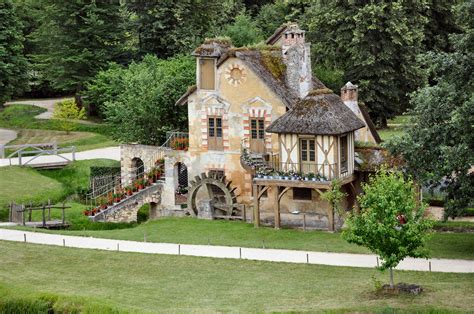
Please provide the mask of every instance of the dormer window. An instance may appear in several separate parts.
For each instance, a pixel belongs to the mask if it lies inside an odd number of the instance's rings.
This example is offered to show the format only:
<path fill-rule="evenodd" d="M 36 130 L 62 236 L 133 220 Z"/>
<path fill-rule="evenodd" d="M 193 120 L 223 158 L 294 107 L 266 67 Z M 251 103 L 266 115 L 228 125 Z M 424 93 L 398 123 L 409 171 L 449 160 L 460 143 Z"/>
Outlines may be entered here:
<path fill-rule="evenodd" d="M 199 60 L 199 67 L 200 71 L 199 75 L 200 89 L 209 90 L 214 90 L 215 88 L 215 59 L 211 58 L 202 58 L 200 59 Z"/>

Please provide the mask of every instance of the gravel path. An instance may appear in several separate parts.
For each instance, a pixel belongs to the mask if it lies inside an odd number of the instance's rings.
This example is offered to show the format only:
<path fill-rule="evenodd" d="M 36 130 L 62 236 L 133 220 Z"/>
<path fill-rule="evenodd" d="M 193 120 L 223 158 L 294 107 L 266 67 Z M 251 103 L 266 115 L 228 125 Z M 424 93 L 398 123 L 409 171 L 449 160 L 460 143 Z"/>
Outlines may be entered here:
<path fill-rule="evenodd" d="M 0 145 L 5 145 L 11 141 L 13 141 L 17 136 L 17 132 L 13 130 L 5 129 L 0 128 Z"/>
<path fill-rule="evenodd" d="M 47 109 L 48 110 L 34 117 L 37 119 L 52 119 L 55 104 L 71 98 L 54 98 L 52 99 L 42 99 L 22 100 L 9 102 L 5 103 L 5 106 L 16 104 L 33 105 Z"/>
<path fill-rule="evenodd" d="M 110 159 L 120 161 L 120 147 L 110 147 L 79 152 L 75 153 L 75 159 L 78 160 L 102 159 Z M 28 164 L 45 164 L 59 162 L 64 162 L 65 159 L 55 155 L 53 156 L 41 156 L 33 160 Z M 0 167 L 19 164 L 18 158 L 6 159 L 0 159 Z M 70 153 L 61 154 L 61 155 L 71 160 L 73 155 Z M 22 157 L 23 164 L 33 157 Z"/>
<path fill-rule="evenodd" d="M 79 248 L 154 254 L 184 255 L 192 256 L 255 260 L 264 261 L 328 265 L 372 268 L 377 265 L 378 260 L 375 255 L 338 253 L 312 252 L 290 250 L 245 248 L 222 246 L 195 245 L 164 243 L 155 243 L 131 241 L 105 239 L 99 238 L 71 236 L 5 229 L 0 229 L 0 240 L 22 242 Z M 397 269 L 402 270 L 428 271 L 437 272 L 470 273 L 474 273 L 474 261 L 468 260 L 444 259 L 419 259 L 407 258 L 398 265 Z"/>

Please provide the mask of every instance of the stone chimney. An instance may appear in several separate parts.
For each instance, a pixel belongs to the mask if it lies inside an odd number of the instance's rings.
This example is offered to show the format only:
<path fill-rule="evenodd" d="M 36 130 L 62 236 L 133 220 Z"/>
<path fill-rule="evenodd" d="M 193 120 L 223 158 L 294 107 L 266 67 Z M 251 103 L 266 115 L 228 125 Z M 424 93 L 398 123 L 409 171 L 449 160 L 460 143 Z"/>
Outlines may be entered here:
<path fill-rule="evenodd" d="M 310 43 L 305 43 L 305 31 L 301 30 L 297 24 L 289 24 L 282 36 L 282 57 L 286 67 L 286 82 L 289 88 L 297 95 L 301 98 L 304 98 L 312 88 L 312 77 L 310 53 Z"/>
<path fill-rule="evenodd" d="M 368 126 L 368 122 L 365 118 L 370 119 L 367 113 L 366 117 L 365 117 L 358 103 L 358 86 L 351 83 L 352 82 L 347 82 L 341 89 L 341 98 L 345 105 L 353 111 L 359 119 L 365 123 L 365 127 L 355 131 L 355 140 L 361 142 L 370 142 L 377 143 L 376 136 L 379 136 L 372 133 L 377 131 L 371 130 Z"/>
<path fill-rule="evenodd" d="M 345 105 L 351 109 L 359 118 L 361 115 L 360 109 L 358 105 L 358 86 L 351 83 L 352 82 L 347 82 L 341 89 L 341 98 Z"/>

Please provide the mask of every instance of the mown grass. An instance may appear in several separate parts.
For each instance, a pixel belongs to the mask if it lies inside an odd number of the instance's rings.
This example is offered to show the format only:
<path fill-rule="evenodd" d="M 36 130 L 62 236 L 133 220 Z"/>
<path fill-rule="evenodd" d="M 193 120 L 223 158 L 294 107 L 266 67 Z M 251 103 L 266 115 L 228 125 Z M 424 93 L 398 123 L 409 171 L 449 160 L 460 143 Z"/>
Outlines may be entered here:
<path fill-rule="evenodd" d="M 18 137 L 14 140 L 8 143 L 8 145 L 33 144 L 36 143 L 47 143 L 56 142 L 60 147 L 75 146 L 77 151 L 82 151 L 119 145 L 119 144 L 105 135 L 88 132 L 71 132 L 68 134 L 63 131 L 32 129 L 20 129 L 18 132 Z M 10 149 L 6 154 L 13 152 Z"/>
<path fill-rule="evenodd" d="M 7 220 L 8 211 L 7 207 L 10 202 L 23 203 L 27 203 L 31 202 L 34 204 L 44 203 L 51 199 L 53 203 L 59 201 L 68 195 L 62 184 L 55 180 L 42 175 L 33 169 L 16 166 L 10 167 L 0 167 L 0 220 Z"/>
<path fill-rule="evenodd" d="M 144 241 L 145 234 L 148 242 L 182 243 L 187 244 L 204 244 L 247 247 L 258 247 L 315 251 L 358 253 L 366 254 L 371 253 L 366 249 L 349 243 L 342 239 L 341 234 L 322 231 L 305 231 L 290 229 L 275 230 L 271 228 L 254 228 L 252 224 L 242 222 L 224 221 L 209 221 L 192 218 L 175 218 L 169 217 L 136 225 L 125 225 L 113 230 L 108 226 L 104 226 L 101 230 L 97 230 L 98 226 L 91 226 L 96 230 L 90 230 L 88 223 L 81 220 L 82 211 L 85 207 L 79 205 L 76 209 L 75 220 L 71 218 L 77 224 L 84 223 L 80 226 L 75 226 L 73 230 L 46 231 L 46 232 L 114 239 Z M 426 245 L 431 251 L 432 257 L 441 258 L 474 259 L 474 233 L 434 233 Z M 133 227 L 126 229 L 122 227 Z"/>
<path fill-rule="evenodd" d="M 89 186 L 90 166 L 117 166 L 120 162 L 106 159 L 94 159 L 96 160 L 77 161 L 60 170 L 37 170 L 29 168 L 16 166 L 8 167 L 0 167 L 0 220 L 7 220 L 8 208 L 8 203 L 13 201 L 17 203 L 27 203 L 31 202 L 36 205 L 47 203 L 49 199 L 53 203 L 62 201 L 69 195 L 86 190 Z"/>
<path fill-rule="evenodd" d="M 37 170 L 42 175 L 56 180 L 63 184 L 68 194 L 72 194 L 81 191 L 87 190 L 89 187 L 90 171 L 90 167 L 112 167 L 119 166 L 121 162 L 117 161 L 108 159 L 94 159 L 88 160 L 76 161 L 72 163 L 61 169 L 51 170 Z"/>
<path fill-rule="evenodd" d="M 209 312 L 220 311 L 255 312 L 310 311 L 361 311 L 374 312 L 391 309 L 430 311 L 470 311 L 474 306 L 474 295 L 470 292 L 474 287 L 474 274 L 459 274 L 395 271 L 395 281 L 421 284 L 425 290 L 420 296 L 385 296 L 374 293 L 374 281 L 388 282 L 388 274 L 371 269 L 247 261 L 179 256 L 153 255 L 63 248 L 17 243 L 0 242 L 0 249 L 3 254 L 0 266 L 0 280 L 11 292 L 21 295 L 28 293 L 54 294 L 58 296 L 104 303 L 126 311 L 151 312 Z"/>
<path fill-rule="evenodd" d="M 61 127 L 55 120 L 39 119 L 35 119 L 35 116 L 46 111 L 46 109 L 37 106 L 29 105 L 20 105 L 10 105 L 0 110 L 0 127 L 12 129 L 32 129 L 55 130 L 61 131 Z M 98 134 L 107 135 L 111 135 L 110 129 L 106 124 L 90 124 L 74 123 L 76 131 L 98 133 Z"/>

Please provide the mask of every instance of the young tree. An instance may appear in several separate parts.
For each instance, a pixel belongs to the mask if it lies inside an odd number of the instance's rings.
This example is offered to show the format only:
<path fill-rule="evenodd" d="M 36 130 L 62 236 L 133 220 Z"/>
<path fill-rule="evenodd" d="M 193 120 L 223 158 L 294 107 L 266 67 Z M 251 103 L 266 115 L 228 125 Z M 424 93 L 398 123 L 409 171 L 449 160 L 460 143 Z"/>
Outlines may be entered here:
<path fill-rule="evenodd" d="M 13 96 L 19 94 L 26 89 L 27 77 L 27 63 L 23 53 L 24 38 L 22 34 L 22 25 L 17 16 L 14 5 L 11 0 L 5 0 L 0 2 L 0 108 L 3 107 L 4 102 Z"/>
<path fill-rule="evenodd" d="M 123 73 L 121 80 L 115 80 L 121 84 L 121 89 L 114 99 L 105 103 L 105 113 L 106 119 L 114 128 L 113 136 L 123 142 L 138 142 L 143 144 L 158 145 L 163 143 L 167 131 L 176 130 L 185 130 L 187 126 L 187 111 L 185 106 L 175 106 L 175 101 L 186 92 L 186 88 L 195 82 L 195 60 L 190 57 L 177 57 L 166 60 L 161 60 L 148 54 L 141 63 L 132 63 Z"/>
<path fill-rule="evenodd" d="M 348 242 L 367 247 L 371 251 L 381 257 L 382 261 L 380 268 L 382 270 L 390 269 L 390 286 L 394 287 L 393 276 L 393 268 L 406 257 L 413 257 L 417 258 L 428 257 L 428 252 L 424 247 L 432 222 L 424 218 L 425 207 L 417 201 L 414 185 L 412 180 L 404 178 L 403 173 L 381 169 L 371 178 L 368 184 L 363 185 L 364 193 L 358 199 L 361 209 L 360 213 L 351 213 L 346 221 L 347 227 L 343 232 L 343 236 Z"/>
<path fill-rule="evenodd" d="M 360 88 L 360 97 L 368 106 L 374 119 L 381 125 L 385 125 L 387 119 L 398 113 L 404 112 L 408 104 L 406 94 L 415 90 L 419 85 L 421 75 L 416 62 L 416 56 L 423 50 L 424 29 L 427 19 L 422 14 L 426 8 L 424 0 L 404 1 L 356 1 L 338 0 L 336 1 L 314 1 L 312 6 L 308 8 L 302 20 L 308 30 L 307 37 L 312 43 L 313 61 L 317 64 L 323 64 L 328 68 L 344 69 L 344 81 L 356 82 Z"/>
<path fill-rule="evenodd" d="M 83 105 L 79 96 L 84 87 L 85 82 L 92 78 L 101 68 L 107 66 L 108 62 L 120 60 L 124 53 L 128 33 L 124 29 L 125 22 L 128 17 L 120 0 L 100 1 L 91 0 L 80 1 L 45 0 L 43 4 L 42 19 L 38 28 L 32 35 L 40 51 L 32 57 L 37 68 L 56 90 L 69 93 L 74 92 L 79 106 Z"/>
<path fill-rule="evenodd" d="M 262 32 L 257 26 L 255 21 L 253 21 L 251 17 L 243 12 L 241 12 L 236 18 L 233 24 L 228 25 L 224 30 L 223 35 L 231 38 L 233 45 L 237 47 L 240 47 L 257 43 L 263 40 Z"/>
<path fill-rule="evenodd" d="M 406 162 L 407 170 L 419 181 L 432 187 L 443 186 L 446 191 L 445 204 L 445 218 L 459 216 L 473 202 L 474 174 L 470 173 L 474 160 L 474 98 L 473 94 L 474 90 L 472 75 L 474 67 L 474 2 L 470 1 L 459 8 L 460 15 L 459 24 L 463 30 L 462 34 L 451 35 L 451 43 L 453 47 L 453 52 L 428 53 L 422 58 L 427 70 L 428 78 L 432 83 L 411 95 L 411 101 L 414 108 L 412 112 L 414 118 L 408 128 L 405 136 L 390 141 L 387 146 L 393 154 L 401 155 Z"/>
<path fill-rule="evenodd" d="M 75 124 L 77 120 L 81 120 L 86 118 L 85 108 L 79 108 L 74 100 L 66 100 L 62 102 L 56 104 L 54 110 L 53 115 L 53 119 L 56 119 L 59 123 L 60 128 L 68 134 L 75 129 Z"/>

